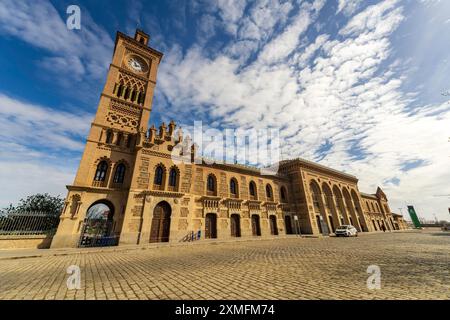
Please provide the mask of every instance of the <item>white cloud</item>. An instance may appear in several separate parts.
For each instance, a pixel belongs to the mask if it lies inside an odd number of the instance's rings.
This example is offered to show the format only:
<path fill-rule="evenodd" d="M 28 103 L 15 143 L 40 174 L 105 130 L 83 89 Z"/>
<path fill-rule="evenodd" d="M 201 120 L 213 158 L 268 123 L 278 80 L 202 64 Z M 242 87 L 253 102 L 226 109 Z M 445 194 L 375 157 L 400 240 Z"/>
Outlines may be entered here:
<path fill-rule="evenodd" d="M 46 192 L 64 195 L 65 191 L 64 186 L 72 182 L 78 160 L 78 156 L 84 147 L 83 141 L 89 129 L 93 115 L 69 113 L 25 102 L 0 94 L 0 142 L 3 146 L 0 152 L 0 180 L 4 186 L 0 195 L 0 208 L 16 202 L 21 198 L 34 193 L 41 193 Z"/>
<path fill-rule="evenodd" d="M 363 1 L 364 0 L 339 0 L 338 5 L 337 13 L 343 12 L 345 15 L 349 16 L 356 12 L 361 5 Z"/>
<path fill-rule="evenodd" d="M 0 139 L 6 142 L 11 141 L 15 141 L 25 145 L 34 145 L 37 147 L 60 148 L 71 150 L 82 150 L 84 144 L 80 141 L 80 136 L 87 133 L 92 119 L 92 115 L 86 114 L 75 114 L 48 108 L 17 100 L 0 93 L 0 125 L 2 129 L 0 133 Z"/>
<path fill-rule="evenodd" d="M 45 58 L 41 65 L 46 70 L 65 77 L 75 76 L 74 80 L 88 79 L 93 80 L 103 78 L 107 69 L 113 47 L 113 43 L 108 33 L 94 23 L 86 10 L 81 9 L 81 30 L 68 30 L 65 21 L 65 17 L 61 17 L 51 3 L 46 1 L 33 1 L 29 0 L 23 1 L 5 0 L 0 2 L 0 34 L 16 37 L 38 48 L 44 49 L 50 56 Z"/>
<path fill-rule="evenodd" d="M 393 51 L 390 37 L 404 18 L 402 8 L 397 1 L 387 0 L 367 8 L 352 18 L 339 32 L 343 36 L 343 40 L 332 40 L 328 34 L 319 35 L 309 46 L 299 46 L 301 37 L 312 24 L 314 14 L 310 15 L 304 10 L 294 18 L 281 34 L 271 39 L 262 40 L 261 58 L 241 69 L 239 59 L 235 59 L 233 55 L 220 55 L 214 58 L 205 57 L 200 47 L 192 48 L 184 55 L 177 50 L 168 53 L 159 73 L 159 87 L 174 108 L 174 113 L 197 112 L 194 117 L 220 122 L 223 126 L 252 127 L 266 127 L 277 125 L 282 129 L 284 157 L 301 156 L 355 174 L 359 177 L 361 191 L 374 192 L 378 185 L 385 188 L 391 198 L 392 209 L 396 210 L 407 202 L 412 200 L 421 211 L 429 216 L 428 205 L 441 214 L 446 213 L 445 201 L 435 199 L 434 194 L 450 193 L 444 180 L 449 178 L 448 168 L 449 144 L 432 144 L 434 138 L 445 142 L 450 133 L 447 127 L 450 112 L 447 104 L 439 106 L 431 105 L 414 114 L 407 113 L 406 108 L 412 101 L 412 96 L 402 90 L 403 78 L 398 62 L 386 66 L 386 61 Z M 406 161 L 422 159 L 426 165 L 406 171 L 401 170 Z M 318 150 L 326 141 L 331 142 L 331 148 L 325 156 L 317 154 Z M 398 186 L 388 182 L 394 178 L 400 179 Z M 436 110 L 442 110 L 440 115 L 432 115 Z M 427 174 L 427 179 L 420 179 L 422 174 Z M 251 38 L 258 39 L 255 32 Z M 235 50 L 236 42 L 230 46 Z M 225 49 L 226 54 L 233 51 Z M 441 160 L 443 154 L 446 161 Z"/>

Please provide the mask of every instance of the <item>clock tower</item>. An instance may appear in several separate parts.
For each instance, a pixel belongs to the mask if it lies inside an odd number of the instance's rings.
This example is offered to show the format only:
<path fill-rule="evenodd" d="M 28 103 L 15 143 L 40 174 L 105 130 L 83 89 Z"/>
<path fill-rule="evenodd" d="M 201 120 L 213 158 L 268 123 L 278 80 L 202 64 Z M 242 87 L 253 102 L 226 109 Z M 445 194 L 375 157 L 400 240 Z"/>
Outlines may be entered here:
<path fill-rule="evenodd" d="M 70 247 L 79 245 L 78 241 L 82 241 L 83 228 L 90 228 L 83 223 L 89 214 L 93 215 L 101 213 L 108 216 L 107 233 L 118 233 L 121 228 L 136 157 L 136 149 L 147 131 L 151 110 L 157 75 L 157 70 L 163 54 L 149 46 L 149 36 L 141 30 L 137 30 L 133 38 L 117 31 L 112 61 L 109 68 L 105 85 L 102 92 L 95 117 L 91 125 L 86 144 L 73 185 L 67 186 L 68 194 L 63 211 L 61 215 L 59 228 L 52 242 L 52 247 Z M 98 206 L 91 210 L 92 204 L 97 202 Z"/>

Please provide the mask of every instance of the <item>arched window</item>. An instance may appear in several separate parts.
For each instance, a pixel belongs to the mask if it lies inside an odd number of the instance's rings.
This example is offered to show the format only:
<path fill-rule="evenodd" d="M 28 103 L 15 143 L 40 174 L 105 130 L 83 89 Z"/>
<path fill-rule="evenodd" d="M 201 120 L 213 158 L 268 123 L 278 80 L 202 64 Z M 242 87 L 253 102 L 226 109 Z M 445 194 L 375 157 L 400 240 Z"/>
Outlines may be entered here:
<path fill-rule="evenodd" d="M 124 89 L 124 88 L 123 84 L 120 84 L 117 91 L 117 96 L 120 97 L 122 96 Z"/>
<path fill-rule="evenodd" d="M 272 200 L 273 198 L 272 188 L 270 184 L 267 184 L 266 187 L 266 197 L 268 200 Z"/>
<path fill-rule="evenodd" d="M 128 99 L 130 95 L 130 90 L 131 92 L 130 88 L 126 87 L 125 92 L 123 97 L 126 101 Z"/>
<path fill-rule="evenodd" d="M 282 202 L 286 202 L 286 190 L 284 186 L 283 185 L 280 189 L 280 195 Z"/>
<path fill-rule="evenodd" d="M 251 181 L 249 185 L 249 189 L 250 197 L 254 199 L 256 199 L 256 187 L 255 182 Z"/>
<path fill-rule="evenodd" d="M 94 179 L 96 181 L 105 181 L 108 165 L 106 161 L 101 161 L 97 166 L 97 167 Z"/>
<path fill-rule="evenodd" d="M 207 191 L 211 192 L 215 192 L 215 180 L 213 175 L 208 175 L 207 182 Z"/>
<path fill-rule="evenodd" d="M 230 181 L 230 192 L 231 196 L 237 196 L 238 191 L 237 188 L 237 183 L 236 179 L 232 178 Z"/>
<path fill-rule="evenodd" d="M 169 186 L 172 187 L 176 187 L 177 183 L 177 170 L 175 168 L 171 168 L 169 175 Z"/>
<path fill-rule="evenodd" d="M 313 202 L 314 210 L 315 208 L 316 213 L 321 213 L 321 211 L 319 199 L 321 197 L 319 187 L 313 182 L 311 182 L 310 185 L 311 194 Z"/>
<path fill-rule="evenodd" d="M 113 181 L 115 183 L 123 183 L 125 175 L 126 168 L 124 164 L 122 163 L 120 163 L 117 167 L 115 173 Z"/>
<path fill-rule="evenodd" d="M 162 167 L 161 166 L 157 166 L 155 173 L 154 184 L 157 185 L 161 186 L 163 182 L 163 174 L 164 172 Z"/>

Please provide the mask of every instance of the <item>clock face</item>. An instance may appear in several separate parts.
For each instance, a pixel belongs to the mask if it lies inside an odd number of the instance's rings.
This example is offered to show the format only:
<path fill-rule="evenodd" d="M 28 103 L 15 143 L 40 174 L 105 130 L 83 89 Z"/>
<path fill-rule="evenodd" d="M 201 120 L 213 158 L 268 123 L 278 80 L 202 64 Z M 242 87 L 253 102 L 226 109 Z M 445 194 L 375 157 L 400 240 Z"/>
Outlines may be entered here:
<path fill-rule="evenodd" d="M 140 58 L 136 56 L 131 56 L 130 58 L 129 56 L 127 63 L 130 68 L 135 71 L 140 72 L 144 72 L 146 69 L 146 65 L 144 61 Z"/>

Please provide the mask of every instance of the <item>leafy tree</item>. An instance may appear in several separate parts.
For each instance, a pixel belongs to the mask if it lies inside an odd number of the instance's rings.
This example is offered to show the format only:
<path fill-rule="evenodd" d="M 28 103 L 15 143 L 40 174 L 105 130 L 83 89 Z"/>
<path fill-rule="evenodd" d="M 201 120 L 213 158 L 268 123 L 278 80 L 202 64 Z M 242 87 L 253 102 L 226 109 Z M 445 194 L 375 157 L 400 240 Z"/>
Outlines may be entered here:
<path fill-rule="evenodd" d="M 20 200 L 17 206 L 10 205 L 9 207 L 4 209 L 5 212 L 10 212 L 14 211 L 19 212 L 43 212 L 43 213 L 59 215 L 60 214 L 64 204 L 64 199 L 60 198 L 60 196 L 53 197 L 47 193 L 42 194 L 37 194 L 29 196 L 25 199 Z"/>

